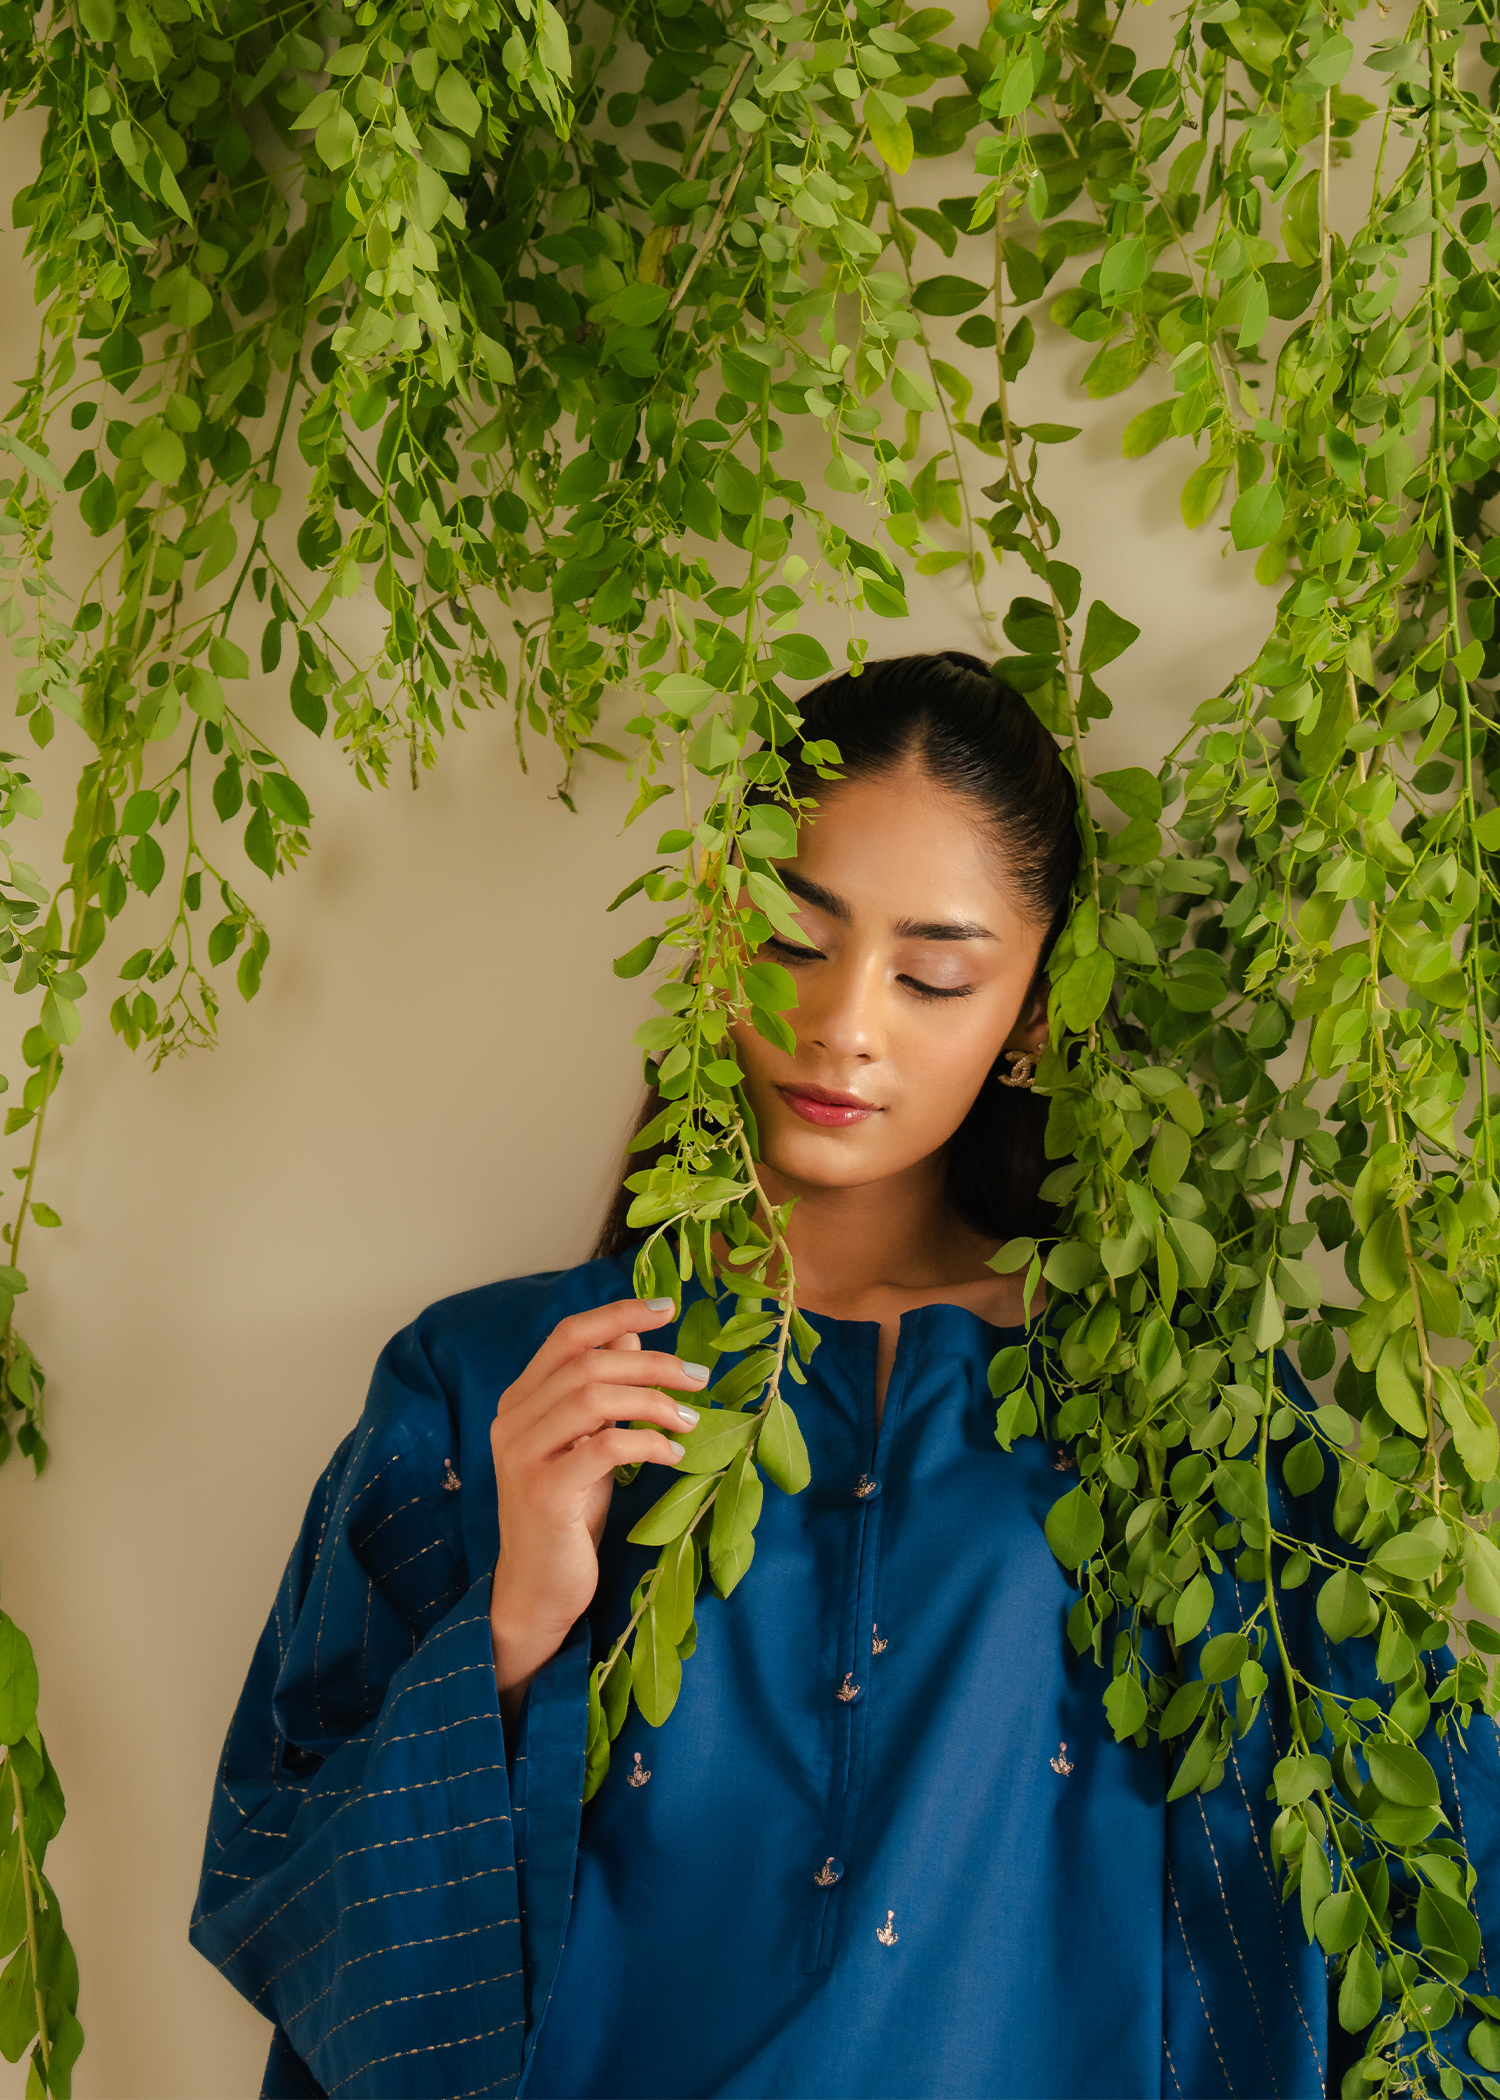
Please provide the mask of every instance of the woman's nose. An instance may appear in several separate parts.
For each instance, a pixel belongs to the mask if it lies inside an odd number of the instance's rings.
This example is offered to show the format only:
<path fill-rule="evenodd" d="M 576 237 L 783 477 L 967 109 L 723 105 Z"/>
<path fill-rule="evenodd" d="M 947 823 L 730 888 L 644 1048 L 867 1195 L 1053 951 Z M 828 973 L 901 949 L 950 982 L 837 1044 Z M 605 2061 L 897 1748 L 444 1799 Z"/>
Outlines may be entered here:
<path fill-rule="evenodd" d="M 882 1056 L 884 1027 L 881 973 L 875 961 L 855 958 L 817 972 L 817 989 L 798 1017 L 798 1031 L 803 1040 L 839 1057 L 873 1061 Z"/>

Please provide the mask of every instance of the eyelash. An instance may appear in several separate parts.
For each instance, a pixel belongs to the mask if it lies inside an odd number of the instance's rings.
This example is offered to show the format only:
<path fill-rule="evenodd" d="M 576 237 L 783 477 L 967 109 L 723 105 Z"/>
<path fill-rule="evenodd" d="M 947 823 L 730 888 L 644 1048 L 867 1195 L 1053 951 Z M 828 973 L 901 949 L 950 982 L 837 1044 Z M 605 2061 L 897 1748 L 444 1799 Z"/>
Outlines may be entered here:
<path fill-rule="evenodd" d="M 923 1002 L 935 1002 L 964 998 L 972 995 L 973 987 L 942 988 L 930 986 L 908 976 L 897 979 Z M 824 959 L 817 949 L 796 946 L 773 936 L 764 943 L 789 962 L 801 962 Z"/>

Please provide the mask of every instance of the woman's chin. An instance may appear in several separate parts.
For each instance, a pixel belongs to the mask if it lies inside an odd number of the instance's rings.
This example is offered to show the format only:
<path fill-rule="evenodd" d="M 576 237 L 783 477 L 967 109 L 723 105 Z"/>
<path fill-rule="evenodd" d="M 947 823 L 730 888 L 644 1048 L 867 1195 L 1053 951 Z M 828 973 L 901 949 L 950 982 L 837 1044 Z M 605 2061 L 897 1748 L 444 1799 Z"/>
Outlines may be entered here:
<path fill-rule="evenodd" d="M 895 1170 L 892 1162 L 875 1156 L 875 1150 L 854 1130 L 812 1130 L 800 1126 L 792 1130 L 774 1126 L 769 1130 L 761 1126 L 761 1156 L 766 1166 L 780 1179 L 811 1191 L 862 1186 L 883 1179 Z"/>

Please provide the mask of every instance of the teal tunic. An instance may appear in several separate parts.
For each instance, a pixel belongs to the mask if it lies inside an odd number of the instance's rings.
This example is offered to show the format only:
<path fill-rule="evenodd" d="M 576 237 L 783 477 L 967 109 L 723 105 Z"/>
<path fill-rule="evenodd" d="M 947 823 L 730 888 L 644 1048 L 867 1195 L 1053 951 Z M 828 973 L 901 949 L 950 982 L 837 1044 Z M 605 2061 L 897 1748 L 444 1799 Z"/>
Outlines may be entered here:
<path fill-rule="evenodd" d="M 523 2091 L 528 2100 L 675 2100 L 675 2096 L 969 2096 L 969 2100 L 1251 2095 L 1303 2100 L 1336 2091 L 1349 2048 L 1330 2013 L 1327 1965 L 1278 1898 L 1268 1848 L 1270 1766 L 1289 1744 L 1277 1685 L 1217 1791 L 1167 1805 L 1168 1755 L 1114 1744 L 1101 1709 L 1102 1673 L 1071 1655 L 1062 1627 L 1075 1593 L 1042 1536 L 1049 1505 L 1076 1480 L 1067 1453 L 1036 1438 L 1000 1452 L 984 1372 L 1008 1334 L 948 1305 L 907 1314 L 877 1433 L 874 1325 L 814 1319 L 822 1340 L 798 1403 L 814 1479 L 796 1498 L 768 1490 L 753 1567 L 729 1601 L 704 1591 L 678 1709 L 659 1731 L 631 1712 L 603 1789 L 580 1810 L 588 1669 L 627 1618 L 629 1591 L 654 1556 L 624 1536 L 669 1478 L 655 1467 L 613 1498 L 595 1604 L 533 1686 L 508 1760 L 490 1660 L 486 1602 L 498 1541 L 488 1430 L 495 1400 L 565 1313 L 630 1294 L 628 1260 L 474 1290 L 430 1309 L 382 1355 L 363 1415 L 320 1482 L 227 1742 L 207 1849 L 194 1941 L 275 2024 L 266 2095 L 475 2096 Z M 1500 1766 L 1492 1727 L 1480 1721 L 1463 1747 L 1430 1745 L 1480 1871 L 1500 1862 Z M 1319 1672 L 1373 1674 L 1365 1643 L 1318 1655 Z M 1232 1577 L 1224 1577 L 1211 1632 L 1240 1621 Z M 1294 1601 L 1296 1640 L 1321 1641 L 1303 1592 Z"/>

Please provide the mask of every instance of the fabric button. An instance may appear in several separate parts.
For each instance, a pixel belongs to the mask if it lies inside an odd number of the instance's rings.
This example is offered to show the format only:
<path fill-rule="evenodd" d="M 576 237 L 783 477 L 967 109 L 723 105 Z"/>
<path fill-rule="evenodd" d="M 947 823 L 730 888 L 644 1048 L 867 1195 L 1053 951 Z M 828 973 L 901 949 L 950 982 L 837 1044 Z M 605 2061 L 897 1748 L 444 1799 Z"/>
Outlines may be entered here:
<path fill-rule="evenodd" d="M 855 1499 L 868 1500 L 877 1497 L 881 1491 L 881 1485 L 879 1481 L 862 1474 L 852 1491 Z"/>
<path fill-rule="evenodd" d="M 845 1870 L 842 1862 L 835 1858 L 830 1857 L 816 1870 L 812 1878 L 818 1887 L 831 1887 L 841 1880 Z"/>

